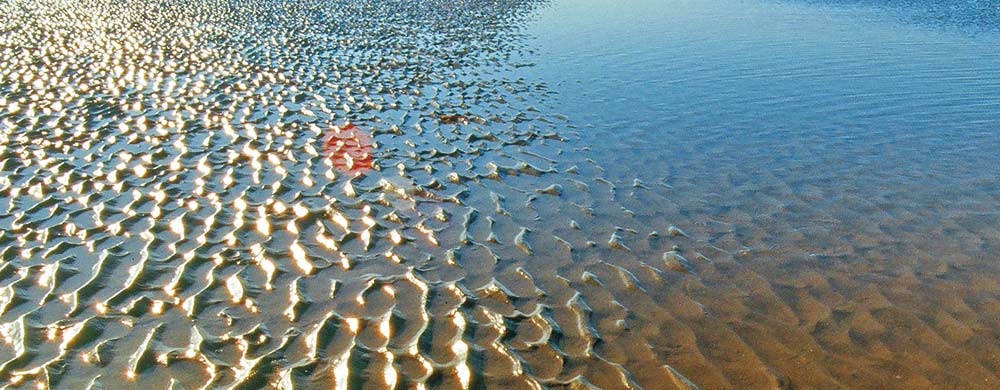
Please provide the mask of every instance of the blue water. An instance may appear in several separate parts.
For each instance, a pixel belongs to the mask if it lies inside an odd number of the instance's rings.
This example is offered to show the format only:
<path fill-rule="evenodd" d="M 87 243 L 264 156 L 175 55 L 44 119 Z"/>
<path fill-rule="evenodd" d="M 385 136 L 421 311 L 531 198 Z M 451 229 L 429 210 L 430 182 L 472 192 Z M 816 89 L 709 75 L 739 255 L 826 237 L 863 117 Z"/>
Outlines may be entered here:
<path fill-rule="evenodd" d="M 668 219 L 684 226 L 708 248 L 694 255 L 702 260 L 702 292 L 691 294 L 725 320 L 761 331 L 739 335 L 751 345 L 764 334 L 781 334 L 753 348 L 769 365 L 792 357 L 772 353 L 776 344 L 796 351 L 812 338 L 837 360 L 807 359 L 849 387 L 967 387 L 992 377 L 998 367 L 972 339 L 949 337 L 949 327 L 979 329 L 996 324 L 997 308 L 982 303 L 996 299 L 1000 232 L 1000 50 L 996 3 L 952 1 L 894 2 L 731 0 L 557 1 L 542 10 L 530 28 L 538 56 L 528 72 L 551 83 L 559 93 L 557 106 L 579 126 L 576 146 L 625 182 L 633 178 L 666 185 L 667 204 L 647 205 L 650 220 Z M 680 357 L 666 359 L 706 388 L 755 386 L 734 378 L 724 363 L 709 369 Z M 827 374 L 776 368 L 794 383 L 825 387 L 835 382 L 817 380 Z M 846 314 L 828 324 L 813 318 L 807 300 Z M 875 365 L 889 369 L 846 379 L 829 366 L 856 363 L 860 373 Z M 989 369 L 965 371 L 942 361 L 952 349 L 975 356 L 962 364 Z M 892 334 L 907 334 L 926 328 L 941 343 L 930 346 Z M 871 334 L 856 327 L 857 309 L 885 327 Z M 840 327 L 853 342 L 829 343 L 824 329 Z M 800 323 L 799 334 L 774 324 L 785 320 Z M 886 297 L 887 306 L 869 306 L 873 294 Z M 937 368 L 916 374 L 904 364 Z M 891 372 L 907 372 L 887 382 Z M 944 318 L 962 318 L 946 326 Z M 878 347 L 889 357 L 876 358 Z M 713 368 L 725 374 L 713 378 Z"/>
<path fill-rule="evenodd" d="M 846 197 L 885 201 L 888 206 L 920 212 L 929 208 L 943 209 L 924 220 L 931 225 L 966 207 L 987 213 L 996 202 L 996 183 L 1000 170 L 1000 56 L 1000 34 L 987 31 L 990 25 L 928 24 L 912 15 L 927 15 L 929 11 L 908 13 L 886 6 L 766 1 L 636 1 L 557 2 L 543 11 L 532 27 L 540 57 L 530 71 L 557 85 L 562 110 L 581 124 L 579 144 L 589 146 L 613 170 L 661 178 L 671 185 L 686 187 L 677 194 L 680 199 L 736 191 L 746 196 L 815 197 L 803 208 L 852 208 L 837 200 Z M 740 186 L 740 181 L 760 181 L 760 187 Z"/>

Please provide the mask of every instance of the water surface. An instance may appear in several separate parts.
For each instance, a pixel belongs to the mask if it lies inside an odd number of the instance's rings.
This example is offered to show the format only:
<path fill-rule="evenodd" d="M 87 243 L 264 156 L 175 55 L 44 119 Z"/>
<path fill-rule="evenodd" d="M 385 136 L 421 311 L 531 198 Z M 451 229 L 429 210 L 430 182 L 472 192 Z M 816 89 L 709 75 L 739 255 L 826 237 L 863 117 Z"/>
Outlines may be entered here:
<path fill-rule="evenodd" d="M 806 388 L 979 388 L 995 382 L 998 368 L 995 345 L 997 320 L 998 178 L 1000 174 L 1000 59 L 994 6 L 983 2 L 637 1 L 626 2 L 557 2 L 543 9 L 531 28 L 540 56 L 528 70 L 551 83 L 560 91 L 558 108 L 582 125 L 576 143 L 620 182 L 662 183 L 662 203 L 640 202 L 645 213 L 633 223 L 643 227 L 664 219 L 679 224 L 699 243 L 684 253 L 694 263 L 698 279 L 681 288 L 662 287 L 700 303 L 707 314 L 661 327 L 663 333 L 694 333 L 693 341 L 659 349 L 661 358 L 706 388 L 759 388 L 766 382 Z M 677 308 L 661 304 L 660 311 L 675 313 Z"/>

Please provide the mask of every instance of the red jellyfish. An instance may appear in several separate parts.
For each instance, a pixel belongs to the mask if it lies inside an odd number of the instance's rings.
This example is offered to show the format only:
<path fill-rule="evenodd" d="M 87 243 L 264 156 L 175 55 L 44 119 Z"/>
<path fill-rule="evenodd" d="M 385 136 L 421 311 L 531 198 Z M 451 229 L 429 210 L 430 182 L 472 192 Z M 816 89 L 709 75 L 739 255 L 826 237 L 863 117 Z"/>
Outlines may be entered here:
<path fill-rule="evenodd" d="M 343 126 L 335 126 L 327 132 L 324 143 L 324 151 L 331 160 L 334 167 L 341 171 L 354 175 L 358 175 L 372 168 L 373 160 L 371 153 L 373 148 L 371 135 L 350 123 Z"/>

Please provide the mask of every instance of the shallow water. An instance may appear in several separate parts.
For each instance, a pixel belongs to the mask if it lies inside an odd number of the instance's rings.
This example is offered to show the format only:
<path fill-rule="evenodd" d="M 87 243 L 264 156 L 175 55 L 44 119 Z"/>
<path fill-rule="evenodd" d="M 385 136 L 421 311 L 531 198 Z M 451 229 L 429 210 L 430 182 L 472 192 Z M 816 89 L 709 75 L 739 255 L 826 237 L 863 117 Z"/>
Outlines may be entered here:
<path fill-rule="evenodd" d="M 2 2 L 0 33 L 0 379 L 16 387 L 91 388 L 756 388 L 989 388 L 1000 379 L 1000 288 L 997 263 L 1000 88 L 1000 56 L 988 6 L 957 1 L 927 4 L 772 1 L 460 1 L 247 1 L 171 2 L 50 0 Z M 329 147 L 330 139 L 354 142 L 347 146 Z"/>
<path fill-rule="evenodd" d="M 660 358 L 704 388 L 761 388 L 775 382 L 798 388 L 985 388 L 997 386 L 997 250 L 1000 246 L 997 181 L 1000 173 L 1000 62 L 997 20 L 981 10 L 996 5 L 957 1 L 922 2 L 710 1 L 635 1 L 625 2 L 559 2 L 543 9 L 531 28 L 540 57 L 528 71 L 549 82 L 560 94 L 558 109 L 583 125 L 577 146 L 590 148 L 590 157 L 601 162 L 614 182 L 658 184 L 659 200 L 636 199 L 636 209 L 649 210 L 630 225 L 653 226 L 662 219 L 681 226 L 695 240 L 684 249 L 698 276 L 662 293 L 656 301 L 689 300 L 703 309 L 689 319 L 679 307 L 663 303 L 656 309 L 676 317 L 676 322 L 662 322 L 661 333 L 689 334 L 688 341 L 656 348 Z"/>

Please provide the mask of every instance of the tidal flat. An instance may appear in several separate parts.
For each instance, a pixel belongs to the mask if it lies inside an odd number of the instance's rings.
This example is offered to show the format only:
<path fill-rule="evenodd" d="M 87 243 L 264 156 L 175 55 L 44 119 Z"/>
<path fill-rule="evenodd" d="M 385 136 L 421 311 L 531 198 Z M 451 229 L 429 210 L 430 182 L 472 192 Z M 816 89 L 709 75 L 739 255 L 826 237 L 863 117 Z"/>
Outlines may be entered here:
<path fill-rule="evenodd" d="M 5 388 L 108 389 L 679 389 L 992 388 L 1000 386 L 1000 65 L 997 9 L 975 1 L 669 0 L 415 0 L 10 0 L 0 2 L 0 249 L 0 381 Z"/>

